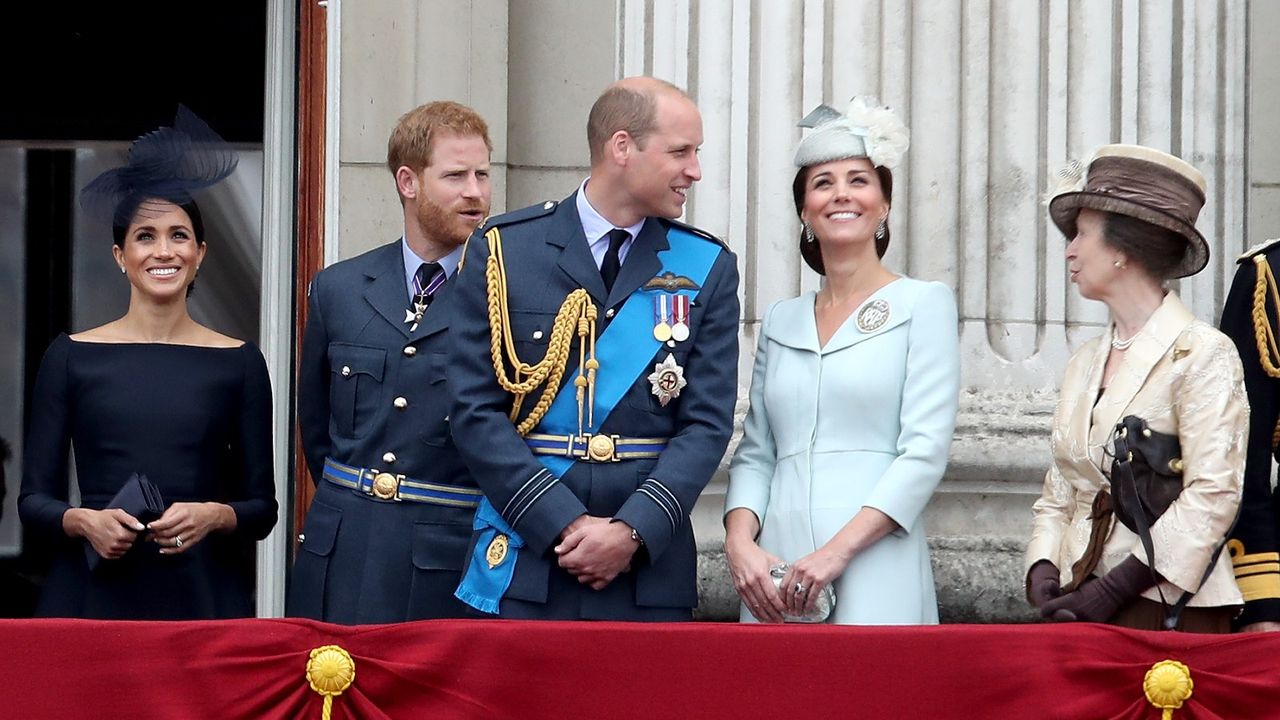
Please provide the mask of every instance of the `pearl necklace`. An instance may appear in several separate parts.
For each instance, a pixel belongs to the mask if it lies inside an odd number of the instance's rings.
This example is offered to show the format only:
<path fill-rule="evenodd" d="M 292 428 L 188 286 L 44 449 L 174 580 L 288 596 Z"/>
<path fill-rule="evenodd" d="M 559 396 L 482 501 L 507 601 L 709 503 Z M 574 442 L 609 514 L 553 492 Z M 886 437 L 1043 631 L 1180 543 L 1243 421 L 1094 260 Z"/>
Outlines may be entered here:
<path fill-rule="evenodd" d="M 1115 329 L 1113 327 L 1113 336 L 1111 340 L 1111 345 L 1115 350 L 1124 351 L 1130 347 L 1141 331 L 1135 333 L 1131 336 L 1123 341 L 1119 340 L 1115 333 Z"/>

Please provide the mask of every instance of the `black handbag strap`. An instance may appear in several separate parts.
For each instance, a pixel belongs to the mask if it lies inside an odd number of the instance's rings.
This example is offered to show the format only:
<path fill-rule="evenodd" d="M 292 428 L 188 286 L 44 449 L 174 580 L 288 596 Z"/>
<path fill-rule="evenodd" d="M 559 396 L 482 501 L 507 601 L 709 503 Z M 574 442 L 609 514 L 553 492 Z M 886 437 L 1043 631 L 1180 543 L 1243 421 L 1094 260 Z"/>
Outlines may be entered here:
<path fill-rule="evenodd" d="M 1137 500 L 1139 511 L 1133 514 L 1139 537 L 1148 561 L 1148 567 L 1153 579 L 1165 613 L 1163 624 L 1165 630 L 1175 630 L 1183 611 L 1194 594 L 1194 591 L 1185 591 L 1171 607 L 1160 588 L 1161 580 L 1156 571 L 1153 544 L 1146 516 L 1147 507 L 1137 490 L 1136 480 L 1132 472 L 1132 456 L 1126 438 L 1118 435 L 1115 442 L 1116 450 L 1116 458 L 1113 467 L 1112 484 L 1116 481 L 1115 475 L 1119 474 L 1129 487 L 1118 489 L 1122 491 L 1128 490 Z M 1232 532 L 1239 517 L 1238 511 L 1222 541 L 1217 544 L 1209 562 L 1198 584 L 1197 589 L 1203 585 L 1212 574 L 1221 552 Z"/>

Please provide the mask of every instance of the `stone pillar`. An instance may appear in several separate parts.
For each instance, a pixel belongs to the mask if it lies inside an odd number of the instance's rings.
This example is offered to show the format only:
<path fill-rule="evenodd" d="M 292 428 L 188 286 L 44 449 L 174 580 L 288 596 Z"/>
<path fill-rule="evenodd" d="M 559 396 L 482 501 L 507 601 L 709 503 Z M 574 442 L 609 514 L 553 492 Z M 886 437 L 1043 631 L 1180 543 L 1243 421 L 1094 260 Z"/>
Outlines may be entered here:
<path fill-rule="evenodd" d="M 504 0 L 365 0 L 341 3 L 337 56 L 331 55 L 330 73 L 337 73 L 336 94 L 339 126 L 329 128 L 329 150 L 338 154 L 337 178 L 330 178 L 328 197 L 338 204 L 337 222 L 327 226 L 326 255 L 333 260 L 348 258 L 400 237 L 403 232 L 402 212 L 391 174 L 385 165 L 387 140 L 398 118 L 413 107 L 434 100 L 453 100 L 471 106 L 487 121 L 494 146 L 492 178 L 494 210 L 505 207 L 507 173 L 508 3 Z"/>
<path fill-rule="evenodd" d="M 743 378 L 748 383 L 757 325 L 769 303 L 817 286 L 818 278 L 800 262 L 795 247 L 798 225 L 790 196 L 791 154 L 801 133 L 794 123 L 820 101 L 842 107 L 853 94 L 872 94 L 896 109 L 912 129 L 912 147 L 895 175 L 894 240 L 885 263 L 913 277 L 941 281 L 955 288 L 960 312 L 964 387 L 952 463 L 929 512 L 940 600 L 946 620 L 1024 618 L 1020 557 L 1048 454 L 1048 427 L 1060 375 L 1072 350 L 1106 324 L 1105 307 L 1081 299 L 1066 280 L 1063 238 L 1048 220 L 1042 201 L 1051 171 L 1107 142 L 1143 143 L 1183 156 L 1206 174 L 1210 195 L 1199 224 L 1214 249 L 1210 267 L 1176 288 L 1197 316 L 1215 321 L 1243 238 L 1246 202 L 1244 147 L 1246 5 L 1226 0 L 1168 3 L 1157 0 L 1088 1 L 953 0 L 799 0 L 772 2 L 620 0 L 622 64 L 625 73 L 647 71 L 688 88 L 705 112 L 704 180 L 695 190 L 687 212 L 691 222 L 726 235 L 743 269 Z M 719 477 L 703 496 L 694 517 L 705 558 L 704 615 L 721 618 L 733 613 L 734 602 L 719 553 L 724 481 Z"/>

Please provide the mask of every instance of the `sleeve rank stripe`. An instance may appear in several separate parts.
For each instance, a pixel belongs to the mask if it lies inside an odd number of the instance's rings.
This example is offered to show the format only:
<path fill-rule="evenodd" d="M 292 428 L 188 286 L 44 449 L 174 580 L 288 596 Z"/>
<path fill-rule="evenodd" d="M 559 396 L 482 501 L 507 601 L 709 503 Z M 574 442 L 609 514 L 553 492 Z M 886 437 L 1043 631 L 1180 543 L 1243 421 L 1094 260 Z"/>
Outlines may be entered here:
<path fill-rule="evenodd" d="M 517 525 L 529 508 L 533 506 L 540 497 L 557 481 L 553 478 L 542 486 L 529 500 L 520 511 L 515 518 L 510 521 L 513 526 Z"/>
<path fill-rule="evenodd" d="M 1280 562 L 1280 552 L 1262 552 L 1236 556 L 1232 556 L 1232 562 L 1235 566 L 1260 562 Z"/>
<path fill-rule="evenodd" d="M 1246 566 L 1242 565 L 1235 566 L 1235 574 L 1237 578 L 1245 576 L 1271 573 L 1280 574 L 1280 563 L 1260 563 Z"/>
<path fill-rule="evenodd" d="M 510 519 L 513 512 L 519 511 L 520 506 L 524 504 L 524 499 L 537 490 L 537 487 L 551 474 L 549 470 L 543 468 L 537 472 L 515 493 L 514 493 L 502 512 L 503 517 Z"/>
<path fill-rule="evenodd" d="M 675 517 L 665 503 L 654 494 L 648 486 L 642 485 L 637 491 L 651 498 L 658 507 L 667 515 L 672 527 L 673 532 L 679 528 Z"/>
<path fill-rule="evenodd" d="M 1270 599 L 1280 599 L 1280 576 L 1268 573 L 1266 574 L 1249 576 L 1238 579 L 1237 583 L 1243 597 L 1246 602 Z"/>
<path fill-rule="evenodd" d="M 685 514 L 681 504 L 676 496 L 672 493 L 659 481 L 650 477 L 645 483 L 658 488 L 664 496 L 668 498 L 672 509 L 676 515 L 681 517 Z"/>

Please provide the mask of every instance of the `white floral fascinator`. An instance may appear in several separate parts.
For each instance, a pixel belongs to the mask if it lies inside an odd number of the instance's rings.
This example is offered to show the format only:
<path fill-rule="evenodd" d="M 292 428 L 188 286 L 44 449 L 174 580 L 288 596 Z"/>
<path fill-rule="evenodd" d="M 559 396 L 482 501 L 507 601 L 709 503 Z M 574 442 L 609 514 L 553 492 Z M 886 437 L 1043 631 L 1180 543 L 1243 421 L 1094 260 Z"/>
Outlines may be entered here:
<path fill-rule="evenodd" d="M 799 122 L 798 127 L 813 128 L 797 147 L 794 160 L 796 167 L 806 167 L 838 159 L 866 157 L 875 165 L 892 169 L 898 165 L 909 145 L 909 132 L 889 107 L 878 105 L 874 98 L 856 95 L 851 101 L 847 112 L 843 115 L 828 105 L 820 105 Z"/>

